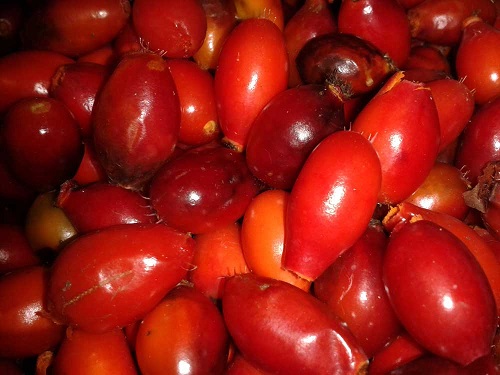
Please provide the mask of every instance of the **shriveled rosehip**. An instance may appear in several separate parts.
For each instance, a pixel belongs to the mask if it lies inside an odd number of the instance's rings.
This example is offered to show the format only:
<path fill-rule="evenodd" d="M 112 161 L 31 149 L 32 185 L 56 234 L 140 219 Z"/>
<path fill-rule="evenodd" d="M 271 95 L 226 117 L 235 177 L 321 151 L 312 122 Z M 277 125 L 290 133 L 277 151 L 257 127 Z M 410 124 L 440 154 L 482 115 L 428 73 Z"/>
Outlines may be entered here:
<path fill-rule="evenodd" d="M 71 114 L 61 101 L 51 98 L 28 98 L 17 102 L 10 107 L 5 117 L 2 130 L 3 142 L 8 159 L 8 165 L 16 177 L 25 184 L 40 192 L 48 191 L 58 187 L 62 183 L 73 176 L 81 161 L 83 154 L 83 144 L 78 125 Z"/>
<path fill-rule="evenodd" d="M 160 220 L 168 225 L 183 231 L 198 234 L 222 227 L 237 220 L 242 217 L 250 201 L 259 192 L 259 185 L 247 167 L 244 155 L 215 143 L 211 143 L 187 151 L 180 156 L 163 165 L 153 178 L 149 190 L 149 196 L 153 207 L 156 211 Z"/>
<path fill-rule="evenodd" d="M 379 88 L 382 82 L 395 70 L 395 66 L 371 43 L 351 34 L 331 33 L 317 36 L 306 43 L 299 52 L 296 59 L 298 70 L 303 83 L 315 83 L 331 85 L 335 91 L 339 91 L 342 97 L 346 99 L 368 93 Z"/>

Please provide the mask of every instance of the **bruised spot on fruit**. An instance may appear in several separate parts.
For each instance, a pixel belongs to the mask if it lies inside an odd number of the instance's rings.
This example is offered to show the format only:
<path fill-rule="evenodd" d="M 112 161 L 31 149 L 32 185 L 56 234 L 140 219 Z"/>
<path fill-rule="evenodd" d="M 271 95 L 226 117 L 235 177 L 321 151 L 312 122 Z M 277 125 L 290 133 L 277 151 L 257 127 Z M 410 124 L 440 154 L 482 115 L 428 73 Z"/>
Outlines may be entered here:
<path fill-rule="evenodd" d="M 44 101 L 42 102 L 37 102 L 32 105 L 31 108 L 30 107 L 32 113 L 37 114 L 41 114 L 46 113 L 50 111 L 51 106 L 50 102 Z"/>
<path fill-rule="evenodd" d="M 218 131 L 219 128 L 217 122 L 213 120 L 209 120 L 203 127 L 203 130 L 204 134 L 209 135 L 213 134 Z"/>
<path fill-rule="evenodd" d="M 149 70 L 158 71 L 164 71 L 166 66 L 163 60 L 157 59 L 155 59 L 150 61 L 147 63 L 147 67 Z"/>
<path fill-rule="evenodd" d="M 270 287 L 270 284 L 264 283 L 260 285 L 259 284 L 259 289 L 262 291 L 264 291 Z"/>

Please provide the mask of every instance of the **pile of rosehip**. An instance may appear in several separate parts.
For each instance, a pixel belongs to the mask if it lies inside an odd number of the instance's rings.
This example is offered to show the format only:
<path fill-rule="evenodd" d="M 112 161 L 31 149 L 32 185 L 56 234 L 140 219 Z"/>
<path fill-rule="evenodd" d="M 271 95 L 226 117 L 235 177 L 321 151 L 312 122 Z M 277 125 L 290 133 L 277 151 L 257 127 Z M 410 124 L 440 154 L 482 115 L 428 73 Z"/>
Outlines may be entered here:
<path fill-rule="evenodd" d="M 380 375 L 426 374 L 493 375 L 500 371 L 500 0 L 4 0 L 0 4 L 0 374 L 73 375 L 185 374 Z"/>

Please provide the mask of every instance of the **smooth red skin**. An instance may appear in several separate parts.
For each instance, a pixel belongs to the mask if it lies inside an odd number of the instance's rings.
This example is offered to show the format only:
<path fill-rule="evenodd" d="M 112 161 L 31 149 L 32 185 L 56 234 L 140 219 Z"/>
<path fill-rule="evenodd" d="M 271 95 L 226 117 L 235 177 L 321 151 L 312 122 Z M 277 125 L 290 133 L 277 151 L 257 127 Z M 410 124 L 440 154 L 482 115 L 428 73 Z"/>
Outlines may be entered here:
<path fill-rule="evenodd" d="M 398 0 L 398 3 L 406 9 L 412 8 L 413 7 L 423 2 L 425 0 Z"/>
<path fill-rule="evenodd" d="M 35 254 L 29 243 L 23 228 L 22 226 L 18 225 L 0 223 L 0 273 L 4 273 L 24 267 L 37 265 L 41 263 L 39 258 Z"/>
<path fill-rule="evenodd" d="M 416 69 L 425 69 L 442 72 L 447 75 L 451 74 L 450 62 L 444 54 L 432 45 L 416 45 L 411 47 L 409 56 L 402 68 L 405 70 Z"/>
<path fill-rule="evenodd" d="M 450 215 L 460 220 L 464 220 L 470 208 L 467 206 L 462 194 L 469 190 L 470 186 L 461 171 L 451 164 L 440 162 L 436 162 L 423 183 L 412 195 L 405 200 L 420 207 Z"/>
<path fill-rule="evenodd" d="M 286 190 L 291 189 L 306 159 L 317 144 L 328 135 L 344 128 L 343 108 L 341 102 L 330 97 L 323 85 L 302 85 L 286 90 L 276 95 L 264 108 L 255 120 L 249 133 L 246 151 L 246 160 L 250 170 L 258 178 L 271 187 Z"/>
<path fill-rule="evenodd" d="M 415 217 L 430 221 L 438 225 L 451 232 L 465 244 L 481 266 L 488 279 L 496 301 L 499 317 L 500 315 L 500 264 L 496 258 L 495 252 L 487 242 L 467 224 L 463 221 L 449 215 L 419 207 L 408 202 L 402 202 L 389 212 L 383 220 L 384 225 L 388 231 L 393 231 L 394 229 Z"/>
<path fill-rule="evenodd" d="M 452 143 L 457 140 L 459 136 L 468 123 L 474 113 L 475 107 L 474 93 L 470 90 L 464 82 L 460 80 L 450 79 L 440 79 L 425 83 L 431 90 L 432 95 L 438 113 L 440 128 L 440 142 L 439 151 L 442 151 Z"/>
<path fill-rule="evenodd" d="M 111 181 L 129 188 L 140 188 L 172 154 L 177 140 L 181 118 L 179 99 L 174 81 L 165 62 L 160 56 L 149 53 L 132 53 L 123 57 L 107 81 L 94 104 L 92 119 L 94 145 L 99 159 Z"/>
<path fill-rule="evenodd" d="M 397 0 L 342 0 L 338 15 L 338 32 L 353 34 L 370 42 L 374 45 L 382 52 L 388 55 L 397 67 L 402 67 L 408 58 L 410 53 L 410 47 L 411 39 L 409 21 L 404 8 L 399 4 Z"/>
<path fill-rule="evenodd" d="M 132 52 L 140 52 L 143 48 L 140 40 L 133 26 L 131 18 L 128 23 L 124 26 L 120 32 L 113 41 L 112 44 L 113 49 L 118 59 L 122 57 L 126 54 Z"/>
<path fill-rule="evenodd" d="M 66 336 L 62 342 L 53 359 L 50 373 L 54 375 L 70 374 L 81 375 L 89 374 L 102 375 L 113 373 L 127 375 L 134 375 L 138 374 L 123 331 L 119 329 L 114 329 L 107 332 L 99 333 L 90 333 L 76 329 L 68 329 Z"/>
<path fill-rule="evenodd" d="M 259 185 L 246 166 L 244 155 L 225 147 L 213 143 L 188 150 L 182 155 L 164 165 L 156 174 L 151 182 L 149 193 L 152 205 L 160 219 L 167 224 L 182 231 L 198 234 L 226 226 L 242 217 L 250 201 L 259 191 Z"/>
<path fill-rule="evenodd" d="M 455 57 L 455 63 L 457 75 L 469 89 L 474 91 L 474 98 L 477 104 L 482 105 L 500 95 L 500 67 L 498 61 L 500 61 L 500 31 L 479 18 L 474 18 L 468 23 L 464 24 L 463 35 Z"/>
<path fill-rule="evenodd" d="M 104 46 L 100 48 L 88 53 L 81 56 L 75 62 L 82 63 L 93 63 L 101 65 L 108 67 L 114 67 L 118 60 L 118 56 L 111 43 L 109 43 Z"/>
<path fill-rule="evenodd" d="M 423 348 L 406 332 L 403 332 L 375 354 L 371 360 L 368 373 L 370 375 L 380 375 L 385 374 L 414 360 L 422 356 L 428 352 Z"/>
<path fill-rule="evenodd" d="M 293 87 L 302 83 L 295 61 L 297 55 L 306 42 L 317 36 L 338 31 L 337 23 L 337 19 L 329 8 L 327 0 L 306 0 L 301 6 L 286 23 L 283 33 L 289 58 L 289 75 L 288 86 Z"/>
<path fill-rule="evenodd" d="M 430 374 L 457 375 L 467 375 L 466 369 L 455 362 L 438 356 L 427 354 L 396 369 L 387 374 L 390 375 L 399 375 L 403 374 L 408 375 L 416 375 L 425 373 Z"/>
<path fill-rule="evenodd" d="M 227 365 L 224 375 L 268 375 L 269 373 L 257 368 L 244 357 L 239 353 L 237 353 L 232 361 Z"/>
<path fill-rule="evenodd" d="M 479 108 L 472 116 L 470 122 L 465 128 L 461 137 L 461 141 L 457 151 L 455 165 L 466 174 L 467 178 L 473 186 L 477 183 L 477 179 L 488 162 L 500 159 L 500 141 L 499 137 L 500 131 L 500 97 Z"/>
<path fill-rule="evenodd" d="M 81 133 L 84 138 L 88 138 L 92 136 L 91 119 L 92 111 L 96 96 L 104 85 L 111 71 L 104 66 L 96 63 L 87 63 L 77 62 L 59 67 L 54 76 L 50 90 L 50 95 L 59 100 L 67 107 L 75 118 L 80 128 Z"/>
<path fill-rule="evenodd" d="M 153 223 L 157 221 L 155 213 L 151 207 L 149 200 L 143 196 L 138 192 L 105 182 L 97 182 L 83 187 L 79 187 L 70 182 L 62 184 L 56 203 L 64 212 L 79 234 L 82 234 L 120 224 Z"/>
<path fill-rule="evenodd" d="M 370 358 L 394 338 L 401 330 L 401 326 L 394 312 L 386 294 L 382 280 L 382 267 L 387 238 L 381 227 L 369 226 L 360 239 L 349 249 L 344 252 L 314 283 L 314 295 L 329 306 L 335 314 L 343 321 L 359 343 L 366 355 Z"/>
<path fill-rule="evenodd" d="M 38 4 L 24 25 L 23 34 L 24 46 L 29 49 L 46 50 L 57 52 L 68 56 L 75 57 L 95 50 L 112 41 L 128 21 L 131 11 L 131 3 L 126 0 L 90 0 L 83 2 L 79 0 L 53 0 L 48 2 Z"/>
<path fill-rule="evenodd" d="M 226 364 L 229 345 L 229 336 L 221 313 L 213 302 L 199 291 L 189 286 L 181 285 L 172 290 L 161 303 L 156 306 L 143 320 L 138 331 L 136 343 L 136 355 L 139 367 L 144 374 L 211 374 L 216 375 L 221 374 Z M 181 371 L 183 364 L 189 364 L 189 371 Z"/>
<path fill-rule="evenodd" d="M 379 91 L 377 95 L 368 102 L 355 119 L 351 129 L 362 134 L 370 140 L 379 157 L 382 169 L 382 183 L 378 199 L 380 203 L 397 203 L 405 199 L 412 194 L 425 179 L 431 169 L 438 154 L 440 138 L 440 132 L 438 114 L 429 89 L 425 89 L 423 84 L 411 82 L 403 79 L 394 83 L 390 82 Z M 397 75 L 391 78 L 396 79 Z"/>
<path fill-rule="evenodd" d="M 220 134 L 214 86 L 214 78 L 209 72 L 204 70 L 194 62 L 186 59 L 168 59 L 167 64 L 175 83 L 179 97 L 181 110 L 181 120 L 178 138 L 179 142 L 189 145 L 195 146 L 207 143 L 219 138 Z"/>
<path fill-rule="evenodd" d="M 404 327 L 415 340 L 432 353 L 457 362 L 464 366 L 489 353 L 497 325 L 497 311 L 492 290 L 481 267 L 464 243 L 451 233 L 433 222 L 425 220 L 419 220 L 413 223 L 407 223 L 392 231 L 385 255 L 383 267 L 383 278 L 387 293 L 397 315 Z M 445 306 L 448 302 L 452 306 Z"/>
<path fill-rule="evenodd" d="M 271 20 L 254 18 L 245 20 L 238 24 L 229 35 L 221 51 L 214 81 L 216 100 L 220 125 L 226 141 L 238 150 L 243 150 L 246 145 L 249 131 L 254 120 L 267 103 L 276 95 L 287 88 L 288 76 L 288 57 L 283 34 Z"/>
<path fill-rule="evenodd" d="M 148 312 L 179 282 L 186 277 L 194 252 L 194 241 L 190 236 L 174 230 L 163 224 L 123 224 L 113 226 L 99 231 L 80 236 L 65 247 L 56 259 L 53 267 L 47 295 L 49 310 L 54 319 L 90 332 L 103 332 L 130 324 L 140 319 Z"/>
<path fill-rule="evenodd" d="M 367 359 L 351 334 L 329 310 L 327 306 L 308 293 L 283 281 L 261 277 L 249 273 L 227 279 L 222 301 L 222 309 L 227 328 L 237 348 L 250 363 L 267 372 L 285 374 L 300 373 L 315 374 L 353 374 L 362 373 L 362 369 L 367 366 Z"/>
<path fill-rule="evenodd" d="M 412 37 L 437 45 L 456 46 L 460 41 L 462 34 L 462 22 L 468 17 L 474 15 L 478 15 L 491 25 L 496 19 L 496 9 L 492 2 L 488 0 L 426 0 L 408 10 L 407 14 L 410 24 Z"/>
<path fill-rule="evenodd" d="M 59 66 L 73 62 L 73 60 L 65 56 L 58 53 L 48 51 L 28 50 L 24 50 L 11 53 L 0 58 L 0 91 L 2 94 L 0 97 L 0 113 L 4 113 L 12 104 L 21 99 L 34 96 L 43 97 L 48 97 L 52 77 Z"/>
<path fill-rule="evenodd" d="M 172 58 L 189 58 L 200 48 L 204 40 L 207 28 L 207 23 L 204 10 L 201 4 L 198 0 L 184 0 L 180 2 L 173 0 L 139 0 L 134 2 L 132 10 L 132 18 L 133 24 L 138 36 L 143 39 L 145 44 L 150 50 L 159 51 L 167 57 Z"/>
<path fill-rule="evenodd" d="M 347 131 L 338 131 L 323 139 L 309 156 L 301 170 L 291 191 L 285 217 L 285 232 L 283 262 L 285 268 L 309 280 L 315 280 L 337 259 L 339 255 L 353 245 L 365 231 L 375 209 L 380 188 L 381 178 L 380 163 L 375 151 L 368 140 L 358 133 Z"/>
<path fill-rule="evenodd" d="M 41 266 L 33 266 L 20 269 L 4 275 L 0 279 L 0 314 L 2 318 L 0 322 L 0 358 L 25 358 L 35 356 L 45 351 L 55 348 L 64 336 L 65 327 L 55 323 L 47 316 L 45 303 L 45 299 L 48 286 L 49 271 Z"/>
<path fill-rule="evenodd" d="M 101 181 L 107 181 L 107 176 L 105 171 L 97 157 L 92 140 L 88 140 L 84 142 L 84 151 L 82 159 L 79 166 L 72 179 L 76 183 L 81 186 L 84 186 L 94 182 Z"/>
<path fill-rule="evenodd" d="M 203 43 L 193 56 L 194 61 L 203 69 L 213 71 L 217 68 L 219 55 L 223 45 L 227 37 L 238 22 L 235 13 L 234 5 L 233 1 L 221 0 L 202 0 L 200 1 L 205 12 L 207 28 Z"/>
<path fill-rule="evenodd" d="M 189 281 L 192 282 L 195 288 L 208 297 L 216 300 L 221 298 L 224 288 L 224 284 L 227 277 L 239 274 L 250 272 L 245 261 L 240 238 L 241 232 L 241 226 L 238 222 L 234 222 L 225 227 L 200 234 L 195 237 L 196 246 L 193 261 L 193 267 L 189 272 Z"/>
<path fill-rule="evenodd" d="M 8 165 L 17 179 L 33 189 L 40 192 L 52 190 L 74 175 L 81 161 L 83 154 L 83 144 L 77 123 L 63 103 L 58 100 L 50 98 L 28 98 L 16 102 L 8 111 L 5 116 L 2 130 L 3 142 L 6 152 Z"/>

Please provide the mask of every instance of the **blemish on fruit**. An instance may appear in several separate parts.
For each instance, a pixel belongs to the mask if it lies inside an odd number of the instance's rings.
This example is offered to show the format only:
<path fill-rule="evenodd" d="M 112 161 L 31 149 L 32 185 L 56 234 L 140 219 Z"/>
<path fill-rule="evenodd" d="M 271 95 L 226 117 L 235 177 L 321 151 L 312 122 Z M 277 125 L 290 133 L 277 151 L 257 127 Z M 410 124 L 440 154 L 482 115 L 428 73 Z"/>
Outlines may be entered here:
<path fill-rule="evenodd" d="M 165 65 L 163 61 L 164 60 L 155 59 L 153 60 L 152 60 L 147 63 L 147 67 L 149 70 L 158 71 L 162 71 L 165 69 Z"/>
<path fill-rule="evenodd" d="M 38 102 L 33 104 L 31 107 L 31 112 L 35 114 L 41 114 L 49 112 L 51 105 L 48 101 L 41 101 L 43 102 Z"/>

